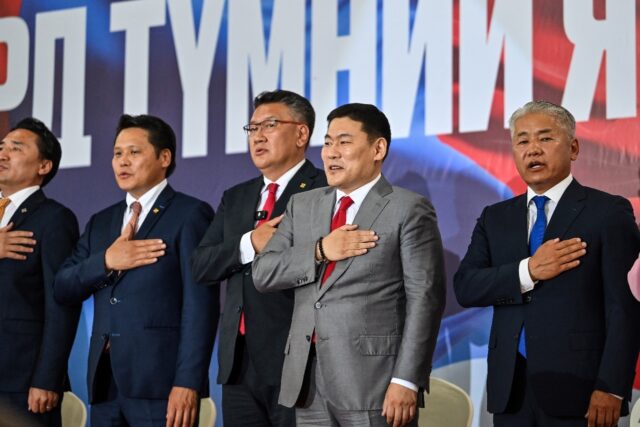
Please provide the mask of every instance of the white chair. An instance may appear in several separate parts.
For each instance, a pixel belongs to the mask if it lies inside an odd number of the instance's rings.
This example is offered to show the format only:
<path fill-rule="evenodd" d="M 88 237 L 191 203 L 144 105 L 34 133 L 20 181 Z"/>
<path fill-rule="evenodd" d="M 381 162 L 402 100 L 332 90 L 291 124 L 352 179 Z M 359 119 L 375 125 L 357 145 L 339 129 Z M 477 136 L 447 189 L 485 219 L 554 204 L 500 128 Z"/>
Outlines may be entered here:
<path fill-rule="evenodd" d="M 632 427 L 640 427 L 640 398 L 638 399 L 637 399 L 631 411 L 629 418 L 629 426 Z"/>
<path fill-rule="evenodd" d="M 473 417 L 473 404 L 468 394 L 462 389 L 456 385 L 442 379 L 430 377 L 430 390 L 429 394 L 425 395 L 425 408 L 421 408 L 419 412 L 419 427 L 470 427 Z"/>
<path fill-rule="evenodd" d="M 87 419 L 87 410 L 82 400 L 78 396 L 69 391 L 64 393 L 61 409 L 62 427 L 85 427 Z"/>
<path fill-rule="evenodd" d="M 198 427 L 214 427 L 217 415 L 215 403 L 211 398 L 201 398 L 200 409 L 199 422 Z"/>

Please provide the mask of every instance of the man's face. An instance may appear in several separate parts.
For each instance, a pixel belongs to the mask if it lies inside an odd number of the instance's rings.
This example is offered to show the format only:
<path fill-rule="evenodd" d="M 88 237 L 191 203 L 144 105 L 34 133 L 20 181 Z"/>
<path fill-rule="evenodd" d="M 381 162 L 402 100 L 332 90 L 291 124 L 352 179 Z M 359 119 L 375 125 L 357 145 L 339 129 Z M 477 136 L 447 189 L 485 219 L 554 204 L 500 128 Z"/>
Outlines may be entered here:
<path fill-rule="evenodd" d="M 512 142 L 512 150 L 517 170 L 522 178 L 536 193 L 541 194 L 551 188 L 569 175 L 571 168 L 571 162 L 577 159 L 579 148 L 578 142 L 575 138 L 571 139 L 567 131 L 558 125 L 552 116 L 542 113 L 530 113 L 515 121 L 515 130 Z"/>
<path fill-rule="evenodd" d="M 348 194 L 374 179 L 381 171 L 381 165 L 387 149 L 387 142 L 383 137 L 370 142 L 368 136 L 362 129 L 362 124 L 347 117 L 334 119 L 330 122 L 321 153 L 325 171 L 329 185 L 335 187 Z"/>
<path fill-rule="evenodd" d="M 112 163 L 116 181 L 121 190 L 128 192 L 137 199 L 163 180 L 166 176 L 166 172 L 171 162 L 171 152 L 167 149 L 163 149 L 157 156 L 153 145 L 149 142 L 147 130 L 139 128 L 128 128 L 121 131 L 117 137 L 113 148 L 114 152 Z"/>
<path fill-rule="evenodd" d="M 41 158 L 37 143 L 38 137 L 35 133 L 24 129 L 17 129 L 8 133 L 4 139 L 0 142 L 0 189 L 5 197 L 23 189 L 32 186 L 41 184 L 45 175 L 49 173 L 52 167 L 52 162 Z"/>
<path fill-rule="evenodd" d="M 249 135 L 248 140 L 251 157 L 254 164 L 267 178 L 275 180 L 304 158 L 304 149 L 309 137 L 309 130 L 306 125 L 276 122 L 272 129 L 261 125 L 256 132 Z M 293 116 L 288 106 L 281 103 L 261 104 L 254 112 L 249 124 L 257 124 L 269 120 L 291 121 L 296 122 L 300 121 Z"/>

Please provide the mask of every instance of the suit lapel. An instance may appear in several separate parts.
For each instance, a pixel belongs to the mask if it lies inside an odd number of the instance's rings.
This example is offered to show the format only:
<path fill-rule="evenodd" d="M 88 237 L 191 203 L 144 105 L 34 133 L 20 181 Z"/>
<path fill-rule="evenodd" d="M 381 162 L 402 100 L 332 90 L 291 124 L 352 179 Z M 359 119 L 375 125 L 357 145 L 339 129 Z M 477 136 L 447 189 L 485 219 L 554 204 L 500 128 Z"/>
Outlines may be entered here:
<path fill-rule="evenodd" d="M 568 229 L 575 219 L 580 213 L 584 207 L 584 200 L 586 197 L 586 193 L 583 187 L 574 179 L 560 199 L 553 214 L 545 232 L 544 241 L 555 238 L 563 238 Z"/>
<path fill-rule="evenodd" d="M 146 239 L 149 233 L 150 232 L 166 210 L 166 209 L 170 204 L 176 192 L 168 184 L 165 189 L 160 193 L 139 229 L 135 236 L 136 241 Z"/>
<path fill-rule="evenodd" d="M 262 207 L 257 205 L 260 203 L 260 197 L 261 191 L 264 185 L 264 181 L 262 175 L 252 180 L 247 187 L 247 196 L 243 198 L 238 211 L 238 224 L 241 226 L 240 229 L 245 230 L 252 230 L 255 226 L 256 221 L 255 216 L 256 211 Z"/>
<path fill-rule="evenodd" d="M 116 205 L 112 213 L 111 225 L 109 232 L 110 241 L 115 241 L 122 233 L 124 214 L 127 207 L 126 203 L 124 200 Z"/>
<path fill-rule="evenodd" d="M 354 219 L 354 224 L 358 224 L 360 230 L 365 230 L 370 229 L 376 219 L 389 202 L 389 199 L 385 197 L 394 191 L 391 186 L 385 178 L 381 177 L 380 179 L 368 193 L 358 211 Z M 350 256 L 350 258 L 337 262 L 334 270 L 320 289 L 320 296 L 327 292 L 333 285 L 347 270 L 355 258 Z M 335 205 L 335 190 L 333 198 Z"/>
<path fill-rule="evenodd" d="M 41 189 L 39 189 L 31 195 L 20 205 L 16 211 L 12 216 L 9 223 L 14 223 L 13 230 L 18 230 L 21 225 L 29 215 L 31 215 L 46 199 L 46 197 Z"/>
<path fill-rule="evenodd" d="M 271 218 L 273 218 L 284 213 L 287 204 L 291 196 L 292 195 L 313 188 L 313 184 L 316 176 L 317 176 L 317 171 L 314 165 L 307 159 L 303 165 L 290 180 L 283 192 L 276 202 Z"/>
<path fill-rule="evenodd" d="M 501 219 L 504 225 L 503 230 L 518 230 L 514 233 L 503 233 L 504 243 L 504 248 L 511 248 L 515 251 L 516 255 L 519 259 L 523 259 L 529 257 L 528 240 L 528 230 L 527 223 L 528 219 L 527 198 L 526 193 L 515 198 L 506 211 L 506 215 Z"/>

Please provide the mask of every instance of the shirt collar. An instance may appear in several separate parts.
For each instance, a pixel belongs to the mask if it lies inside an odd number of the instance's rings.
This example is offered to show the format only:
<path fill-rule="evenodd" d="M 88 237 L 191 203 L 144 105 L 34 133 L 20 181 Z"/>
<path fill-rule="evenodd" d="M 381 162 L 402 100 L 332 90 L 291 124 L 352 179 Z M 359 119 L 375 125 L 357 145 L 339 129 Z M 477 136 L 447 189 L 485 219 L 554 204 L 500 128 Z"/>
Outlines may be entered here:
<path fill-rule="evenodd" d="M 381 178 L 381 173 L 376 178 L 353 191 L 348 195 L 353 201 L 355 206 L 360 206 L 371 189 Z M 336 203 L 338 203 L 342 197 L 346 196 L 347 194 L 340 190 L 336 188 Z"/>
<path fill-rule="evenodd" d="M 142 209 L 146 210 L 150 209 L 151 205 L 155 202 L 160 193 L 164 190 L 168 183 L 166 179 L 165 179 L 153 187 L 144 194 L 138 199 L 137 199 L 127 192 L 126 199 L 126 203 L 129 208 L 134 201 L 138 201 L 142 205 Z"/>
<path fill-rule="evenodd" d="M 564 193 L 573 180 L 572 174 L 570 174 L 554 186 L 541 195 L 548 197 L 552 201 L 557 204 Z M 527 193 L 527 205 L 529 204 L 532 198 L 538 195 L 528 186 Z"/>
<path fill-rule="evenodd" d="M 41 188 L 37 185 L 33 186 L 27 187 L 14 193 L 8 197 L 11 201 L 11 203 L 17 207 L 19 206 L 27 199 L 33 194 Z M 0 191 L 0 196 L 2 194 Z"/>
<path fill-rule="evenodd" d="M 275 182 L 278 186 L 279 191 L 287 186 L 289 182 L 293 177 L 301 168 L 305 164 L 306 159 L 301 160 L 301 161 L 286 172 L 279 178 L 275 181 L 272 181 L 267 178 L 263 176 L 264 186 L 261 193 L 266 191 L 267 187 L 270 183 Z"/>

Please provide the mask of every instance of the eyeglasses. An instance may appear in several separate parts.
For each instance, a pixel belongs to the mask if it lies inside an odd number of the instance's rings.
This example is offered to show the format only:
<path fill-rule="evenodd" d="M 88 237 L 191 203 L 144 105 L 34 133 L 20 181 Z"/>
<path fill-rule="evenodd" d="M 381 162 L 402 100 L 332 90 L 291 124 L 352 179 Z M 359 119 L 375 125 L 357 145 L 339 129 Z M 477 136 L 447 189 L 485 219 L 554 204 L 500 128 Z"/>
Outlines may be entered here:
<path fill-rule="evenodd" d="M 279 124 L 287 124 L 304 125 L 305 123 L 295 121 L 291 121 L 274 119 L 266 119 L 261 122 L 255 123 L 250 123 L 242 127 L 245 132 L 246 132 L 247 136 L 254 136 L 260 129 L 265 134 L 271 133 L 277 128 Z"/>

